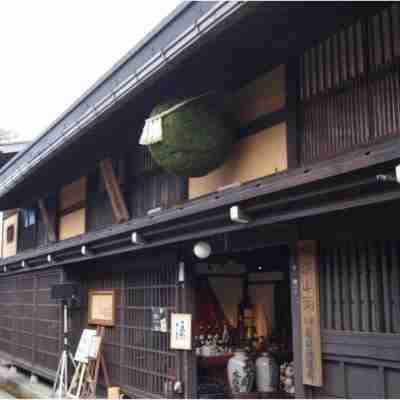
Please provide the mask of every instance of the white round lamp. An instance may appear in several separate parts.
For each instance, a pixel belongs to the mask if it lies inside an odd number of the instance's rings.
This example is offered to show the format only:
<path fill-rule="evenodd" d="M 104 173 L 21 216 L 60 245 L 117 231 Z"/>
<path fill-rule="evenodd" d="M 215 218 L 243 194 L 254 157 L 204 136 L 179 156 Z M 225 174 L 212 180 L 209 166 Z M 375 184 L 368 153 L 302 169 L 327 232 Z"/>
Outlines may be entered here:
<path fill-rule="evenodd" d="M 196 257 L 200 259 L 205 259 L 210 256 L 211 252 L 211 247 L 209 243 L 201 241 L 201 242 L 196 243 L 193 249 L 193 251 Z"/>

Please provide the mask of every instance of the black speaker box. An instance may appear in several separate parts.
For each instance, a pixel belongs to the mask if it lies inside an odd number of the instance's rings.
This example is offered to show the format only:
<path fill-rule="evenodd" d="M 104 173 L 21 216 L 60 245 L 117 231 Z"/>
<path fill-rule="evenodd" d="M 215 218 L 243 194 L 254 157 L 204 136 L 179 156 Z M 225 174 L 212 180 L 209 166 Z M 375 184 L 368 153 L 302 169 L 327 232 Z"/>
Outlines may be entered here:
<path fill-rule="evenodd" d="M 63 284 L 58 284 L 52 285 L 51 290 L 51 298 L 57 300 L 68 300 L 75 299 L 77 300 L 80 296 L 80 285 L 76 283 L 61 283 Z"/>

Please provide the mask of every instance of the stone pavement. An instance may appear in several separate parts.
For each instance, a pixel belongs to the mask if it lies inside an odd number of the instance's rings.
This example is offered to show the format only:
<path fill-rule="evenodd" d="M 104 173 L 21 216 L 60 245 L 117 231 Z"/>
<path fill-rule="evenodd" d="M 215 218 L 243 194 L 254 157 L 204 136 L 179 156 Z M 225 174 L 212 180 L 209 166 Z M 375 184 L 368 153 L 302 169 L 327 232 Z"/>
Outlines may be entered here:
<path fill-rule="evenodd" d="M 51 387 L 37 379 L 31 380 L 29 376 L 18 371 L 14 368 L 7 368 L 9 367 L 0 364 L 0 399 L 30 398 L 51 398 Z"/>

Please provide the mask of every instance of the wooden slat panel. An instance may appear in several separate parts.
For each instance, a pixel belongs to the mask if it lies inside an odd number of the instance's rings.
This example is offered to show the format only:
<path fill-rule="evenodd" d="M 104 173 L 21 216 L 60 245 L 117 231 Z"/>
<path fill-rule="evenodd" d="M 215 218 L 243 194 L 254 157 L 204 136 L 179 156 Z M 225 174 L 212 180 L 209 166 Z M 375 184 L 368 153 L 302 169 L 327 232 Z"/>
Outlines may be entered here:
<path fill-rule="evenodd" d="M 346 28 L 343 28 L 328 38 L 306 51 L 301 58 L 300 78 L 302 109 L 300 118 L 302 122 L 301 161 L 307 163 L 326 158 L 348 151 L 358 146 L 381 140 L 381 138 L 400 134 L 399 107 L 400 90 L 399 85 L 399 72 L 400 59 L 396 54 L 400 45 L 398 22 L 399 16 L 398 5 L 380 11 L 376 16 L 363 19 Z"/>
<path fill-rule="evenodd" d="M 391 261 L 391 277 L 390 281 L 391 291 L 392 312 L 393 320 L 393 329 L 395 333 L 400 333 L 400 274 L 399 251 L 399 246 L 397 241 L 390 241 Z"/>
<path fill-rule="evenodd" d="M 369 287 L 369 276 L 367 260 L 367 256 L 366 247 L 364 242 L 360 242 L 358 246 L 359 254 L 359 265 L 361 272 L 361 295 L 362 327 L 362 331 L 371 331 L 371 323 L 370 308 L 371 310 Z"/>
<path fill-rule="evenodd" d="M 102 269 L 93 274 L 84 275 L 80 277 L 83 281 L 86 289 L 117 289 L 118 296 L 115 328 L 106 329 L 105 346 L 105 357 L 111 373 L 111 380 L 114 385 L 120 386 L 123 392 L 143 398 L 158 397 L 166 398 L 165 388 L 175 379 L 178 368 L 178 352 L 172 351 L 169 345 L 169 333 L 164 333 L 152 331 L 152 307 L 166 307 L 169 312 L 178 310 L 179 288 L 177 281 L 177 266 L 176 257 L 168 254 L 164 254 L 156 259 L 144 258 L 135 260 L 136 269 L 131 268 L 125 272 L 111 272 Z M 87 315 L 83 319 L 85 324 Z M 163 260 L 160 265 L 159 259 Z"/>
<path fill-rule="evenodd" d="M 334 330 L 395 333 L 399 331 L 400 290 L 399 277 L 399 242 L 386 240 L 360 240 L 358 241 L 342 241 L 334 243 L 325 243 L 321 245 L 323 257 L 321 257 L 321 288 L 323 288 L 323 298 L 321 302 L 323 314 L 323 326 L 330 330 Z"/>
<path fill-rule="evenodd" d="M 2 311 L 0 315 L 0 351 L 4 351 L 13 361 L 16 365 L 20 365 L 41 375 L 44 371 L 55 371 L 61 346 L 60 327 L 60 316 L 58 303 L 50 298 L 50 291 L 51 285 L 60 282 L 61 274 L 58 269 L 50 272 L 28 273 L 12 277 L 2 278 L 0 282 L 0 307 Z"/>
<path fill-rule="evenodd" d="M 377 251 L 377 244 L 373 241 L 368 241 L 368 259 L 370 275 L 370 280 L 371 310 L 372 331 L 377 332 L 382 332 L 383 330 L 382 321 L 383 323 L 383 316 L 381 310 L 382 293 L 381 286 L 381 275 L 379 269 L 378 263 L 379 263 Z"/>
<path fill-rule="evenodd" d="M 342 294 L 343 316 L 343 330 L 351 330 L 351 307 L 350 303 L 351 299 L 350 286 L 350 281 L 349 264 L 347 256 L 347 243 L 344 243 L 340 251 L 340 255 L 341 271 L 342 279 L 340 283 L 342 288 Z"/>
<path fill-rule="evenodd" d="M 360 277 L 357 260 L 357 251 L 355 243 L 350 243 L 349 248 L 350 269 L 351 273 L 350 283 L 351 291 L 351 305 L 352 325 L 351 329 L 355 331 L 361 331 L 361 315 L 360 311 L 361 307 L 360 296 Z"/>
<path fill-rule="evenodd" d="M 334 294 L 334 323 L 335 329 L 339 330 L 343 330 L 343 323 L 342 302 L 342 297 L 341 293 L 342 291 L 341 284 L 341 280 L 340 259 L 339 248 L 335 248 L 333 251 L 333 272 Z"/>
<path fill-rule="evenodd" d="M 387 251 L 387 247 L 385 242 L 380 241 L 379 244 L 380 253 L 380 257 L 382 272 L 382 284 L 383 302 L 383 306 L 384 332 L 393 332 L 392 323 L 393 320 L 392 315 L 391 297 L 390 272 L 390 268 L 388 256 Z"/>
<path fill-rule="evenodd" d="M 327 329 L 334 329 L 334 312 L 333 291 L 333 283 L 332 276 L 333 278 L 332 268 L 333 262 L 331 254 L 326 249 L 326 289 L 325 296 L 327 304 Z"/>

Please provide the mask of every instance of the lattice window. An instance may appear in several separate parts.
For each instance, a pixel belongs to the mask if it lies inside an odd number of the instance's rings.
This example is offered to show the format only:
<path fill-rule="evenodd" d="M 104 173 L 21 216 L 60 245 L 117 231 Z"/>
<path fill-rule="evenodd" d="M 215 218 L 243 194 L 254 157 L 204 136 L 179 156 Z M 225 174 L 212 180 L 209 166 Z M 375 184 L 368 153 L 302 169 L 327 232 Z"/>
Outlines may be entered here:
<path fill-rule="evenodd" d="M 400 134 L 400 7 L 397 3 L 371 17 L 361 19 L 354 24 L 337 32 L 304 53 L 300 62 L 300 90 L 302 123 L 301 160 L 305 163 L 329 157 L 364 144 L 372 143 L 382 138 Z"/>
<path fill-rule="evenodd" d="M 399 268 L 400 242 L 396 240 L 360 240 L 358 241 L 347 241 L 334 244 L 327 243 L 321 246 L 320 269 L 320 288 L 322 327 L 326 329 L 371 332 L 400 333 L 400 272 Z"/>
<path fill-rule="evenodd" d="M 118 385 L 131 394 L 141 397 L 165 397 L 166 384 L 176 377 L 177 359 L 176 352 L 169 350 L 169 333 L 154 332 L 151 328 L 151 319 L 152 307 L 166 307 L 171 311 L 176 310 L 178 289 L 177 282 L 177 267 L 175 262 L 171 265 L 162 265 L 159 270 L 150 269 L 120 273 L 104 273 L 89 277 L 86 283 L 88 289 L 117 289 L 117 301 L 116 326 L 112 328 L 106 328 L 104 351 L 112 383 Z"/>

